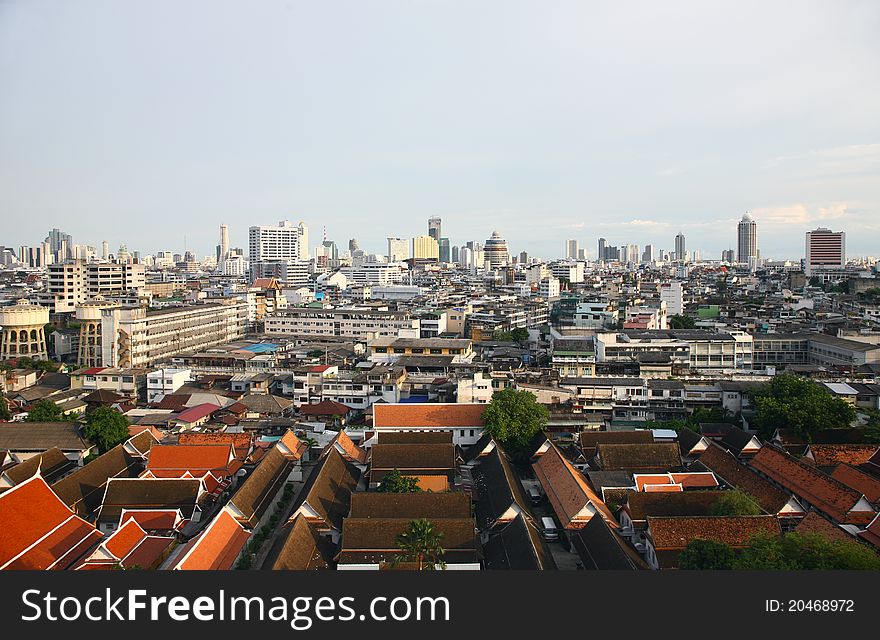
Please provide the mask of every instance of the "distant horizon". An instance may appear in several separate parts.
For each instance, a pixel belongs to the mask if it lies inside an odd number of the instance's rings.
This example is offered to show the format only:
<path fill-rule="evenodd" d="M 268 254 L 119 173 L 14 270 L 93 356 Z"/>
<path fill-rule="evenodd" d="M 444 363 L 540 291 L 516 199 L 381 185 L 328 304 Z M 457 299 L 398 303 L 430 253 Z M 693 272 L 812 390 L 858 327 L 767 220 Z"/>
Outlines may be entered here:
<path fill-rule="evenodd" d="M 736 223 L 747 210 L 756 218 L 761 256 L 777 260 L 803 258 L 805 233 L 821 225 L 847 234 L 847 255 L 880 257 L 880 3 L 869 0 L 699 3 L 695 0 L 643 1 L 617 6 L 597 3 L 478 0 L 472 3 L 333 0 L 319 4 L 300 0 L 157 0 L 149 3 L 0 1 L 0 219 L 5 223 L 0 245 L 33 247 L 55 226 L 71 234 L 77 243 L 150 252 L 193 250 L 200 258 L 214 253 L 221 223 L 229 224 L 231 245 L 246 248 L 247 226 L 306 220 L 314 243 L 324 227 L 341 248 L 355 237 L 366 252 L 385 254 L 385 237 L 425 235 L 429 216 L 439 216 L 451 244 L 485 240 L 497 228 L 514 254 L 561 258 L 565 241 L 575 238 L 593 259 L 598 238 L 672 250 L 676 233 L 684 232 L 688 249 L 715 258 L 736 245 Z"/>

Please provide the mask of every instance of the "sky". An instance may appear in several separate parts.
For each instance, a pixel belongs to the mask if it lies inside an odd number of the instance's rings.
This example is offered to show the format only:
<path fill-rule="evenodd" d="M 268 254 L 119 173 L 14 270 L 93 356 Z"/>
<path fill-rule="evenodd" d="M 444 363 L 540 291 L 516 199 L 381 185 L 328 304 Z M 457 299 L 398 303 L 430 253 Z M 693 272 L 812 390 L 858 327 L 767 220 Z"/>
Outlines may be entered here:
<path fill-rule="evenodd" d="M 595 2 L 588 1 L 450 0 L 235 0 L 0 0 L 0 246 L 36 245 L 55 226 L 73 235 L 74 243 L 153 252 L 188 248 L 200 256 L 213 254 L 221 222 L 229 225 L 232 246 L 247 247 L 247 226 L 305 220 L 314 246 L 323 230 L 343 248 L 354 237 L 366 252 L 386 253 L 385 237 L 427 234 L 427 217 L 438 215 L 452 244 L 486 240 L 496 228 L 514 252 L 549 258 L 562 256 L 569 237 L 595 256 L 597 238 L 672 250 L 675 233 L 685 233 L 688 248 L 713 259 L 735 244 L 736 223 L 747 210 L 755 217 L 762 257 L 781 259 L 802 257 L 805 231 L 821 226 L 846 231 L 848 256 L 880 254 L 880 1 Z"/>

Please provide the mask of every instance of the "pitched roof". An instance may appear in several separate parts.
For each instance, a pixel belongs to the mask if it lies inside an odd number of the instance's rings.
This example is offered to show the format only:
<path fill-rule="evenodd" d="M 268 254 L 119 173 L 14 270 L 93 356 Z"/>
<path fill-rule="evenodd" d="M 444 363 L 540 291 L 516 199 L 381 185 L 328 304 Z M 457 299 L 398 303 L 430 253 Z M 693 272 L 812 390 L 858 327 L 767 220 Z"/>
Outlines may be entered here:
<path fill-rule="evenodd" d="M 847 464 L 839 464 L 830 474 L 832 478 L 839 481 L 864 495 L 869 502 L 875 503 L 880 502 L 880 478 L 868 474 Z"/>
<path fill-rule="evenodd" d="M 594 451 L 599 443 L 631 444 L 650 444 L 654 442 L 653 434 L 651 430 L 645 429 L 641 430 L 617 431 L 583 431 L 578 434 L 580 448 L 586 450 Z"/>
<path fill-rule="evenodd" d="M 252 437 L 250 433 L 246 433 L 206 432 L 198 433 L 186 431 L 179 434 L 178 439 L 178 445 L 231 444 L 234 448 L 236 458 L 243 461 L 247 456 L 250 451 L 252 442 Z"/>
<path fill-rule="evenodd" d="M 385 432 L 379 435 L 378 439 L 378 443 L 383 445 L 398 444 L 453 444 L 453 435 L 451 431 L 421 432 L 402 432 Z"/>
<path fill-rule="evenodd" d="M 239 402 L 245 405 L 250 412 L 272 415 L 281 414 L 293 404 L 292 400 L 269 394 L 249 394 L 242 397 Z"/>
<path fill-rule="evenodd" d="M 361 472 L 348 462 L 333 448 L 327 455 L 320 460 L 300 491 L 300 506 L 306 504 L 329 526 L 341 529 L 343 519 L 349 512 L 351 497 L 359 482 Z"/>
<path fill-rule="evenodd" d="M 449 470 L 455 468 L 456 456 L 455 444 L 425 444 L 421 445 L 411 444 L 384 444 L 378 443 L 371 448 L 370 460 L 371 470 L 385 470 L 389 469 L 412 470 Z"/>
<path fill-rule="evenodd" d="M 874 444 L 810 444 L 809 449 L 817 466 L 831 466 L 843 463 L 856 466 L 865 463 L 880 450 L 880 445 Z"/>
<path fill-rule="evenodd" d="M 202 403 L 184 410 L 179 413 L 175 419 L 180 422 L 192 423 L 204 418 L 219 410 L 221 407 L 217 405 L 209 403 Z"/>
<path fill-rule="evenodd" d="M 790 494 L 778 488 L 751 469 L 738 461 L 731 453 L 714 444 L 708 447 L 700 456 L 698 460 L 701 465 L 713 472 L 725 483 L 750 495 L 761 507 L 764 511 L 770 514 L 778 514 L 790 500 Z"/>
<path fill-rule="evenodd" d="M 86 451 L 95 445 L 82 437 L 78 425 L 72 422 L 0 422 L 0 450 L 19 451 L 45 451 L 56 446 L 63 451 L 74 452 Z"/>
<path fill-rule="evenodd" d="M 126 452 L 124 442 L 104 453 L 66 477 L 52 485 L 52 489 L 64 503 L 80 515 L 89 516 L 100 507 L 106 484 L 110 478 L 135 478 L 142 468 L 142 459 Z"/>
<path fill-rule="evenodd" d="M 690 491 L 692 492 L 670 493 L 632 492 L 628 495 L 626 509 L 634 522 L 645 521 L 648 516 L 701 516 L 710 515 L 710 509 L 726 491 Z"/>
<path fill-rule="evenodd" d="M 475 512 L 477 527 L 482 530 L 492 528 L 501 517 L 517 512 L 525 512 L 529 517 L 533 518 L 529 500 L 517 475 L 510 464 L 506 454 L 500 447 L 496 446 L 489 454 L 480 458 L 480 462 L 472 471 L 473 486 L 475 494 Z"/>
<path fill-rule="evenodd" d="M 272 570 L 293 570 L 297 571 L 308 570 L 330 569 L 335 546 L 324 536 L 319 535 L 303 516 L 298 515 L 283 526 L 273 549 L 267 558 L 264 566 L 270 566 Z"/>
<path fill-rule="evenodd" d="M 338 560 L 340 564 L 363 563 L 377 563 L 393 561 L 401 551 L 395 539 L 409 527 L 411 520 L 407 518 L 345 518 L 342 528 L 341 550 Z M 435 531 L 442 534 L 440 543 L 444 551 L 443 557 L 446 562 L 477 562 L 477 539 L 473 518 L 457 518 L 455 519 L 435 519 L 431 521 Z"/>
<path fill-rule="evenodd" d="M 596 515 L 600 515 L 618 526 L 614 517 L 599 497 L 591 488 L 582 474 L 574 468 L 570 462 L 564 458 L 556 446 L 552 445 L 545 454 L 532 463 L 532 467 L 546 494 L 551 505 L 564 528 L 578 528 L 584 526 L 589 519 Z"/>
<path fill-rule="evenodd" d="M 180 529 L 184 523 L 180 511 L 176 509 L 122 509 L 120 516 L 120 524 L 130 519 L 135 520 L 145 531 L 175 531 Z"/>
<path fill-rule="evenodd" d="M 134 518 L 129 518 L 100 545 L 77 569 L 94 569 L 98 568 L 111 569 L 120 564 L 126 568 L 139 567 L 143 569 L 155 569 L 176 542 L 176 538 L 172 536 L 151 536 L 142 528 Z"/>
<path fill-rule="evenodd" d="M 202 493 L 202 482 L 197 479 L 112 478 L 107 483 L 104 496 L 97 519 L 102 522 L 118 522 L 122 509 L 179 509 L 185 519 L 191 519 Z"/>
<path fill-rule="evenodd" d="M 360 464 L 366 463 L 368 455 L 365 449 L 355 444 L 344 430 L 340 430 L 322 451 L 321 457 L 326 456 L 332 449 L 341 450 L 340 452 L 348 461 Z"/>
<path fill-rule="evenodd" d="M 648 568 L 635 551 L 601 518 L 593 518 L 582 528 L 571 532 L 570 537 L 572 545 L 580 558 L 585 570 L 629 570 L 644 569 Z"/>
<path fill-rule="evenodd" d="M 638 491 L 665 490 L 658 487 L 674 485 L 679 486 L 683 489 L 708 488 L 717 488 L 719 484 L 713 472 L 675 472 L 660 474 L 633 474 L 633 481 Z"/>
<path fill-rule="evenodd" d="M 715 540 L 736 548 L 742 548 L 748 545 L 751 539 L 759 535 L 780 536 L 781 532 L 778 517 L 771 515 L 759 516 L 729 516 L 647 517 L 648 529 L 661 568 L 677 567 L 679 553 L 691 541 L 697 539 Z"/>
<path fill-rule="evenodd" d="M 853 537 L 842 529 L 825 518 L 815 511 L 810 511 L 798 524 L 793 531 L 800 533 L 815 533 L 833 541 L 854 541 Z"/>
<path fill-rule="evenodd" d="M 471 500 L 468 494 L 460 492 L 430 493 L 426 492 L 412 493 L 354 492 L 351 497 L 350 517 L 359 518 L 408 518 L 412 519 L 423 518 L 466 518 L 471 516 Z"/>
<path fill-rule="evenodd" d="M 373 423 L 376 428 L 410 427 L 475 428 L 481 428 L 485 425 L 481 415 L 486 409 L 486 404 L 472 403 L 407 403 L 403 404 L 376 404 L 373 408 L 374 414 Z"/>
<path fill-rule="evenodd" d="M 27 569 L 40 570 L 69 568 L 98 543 L 102 536 L 92 525 L 75 515 L 52 491 L 42 477 L 34 476 L 0 494 L 0 569 Z"/>
<path fill-rule="evenodd" d="M 309 448 L 308 444 L 297 437 L 293 430 L 287 430 L 281 438 L 275 445 L 284 456 L 292 460 L 299 460 Z"/>
<path fill-rule="evenodd" d="M 250 537 L 250 533 L 224 508 L 215 517 L 206 528 L 188 543 L 183 554 L 173 567 L 174 570 L 230 570 Z"/>
<path fill-rule="evenodd" d="M 238 489 L 229 501 L 229 505 L 234 515 L 241 521 L 251 527 L 255 526 L 270 505 L 277 492 L 290 474 L 293 462 L 280 451 L 277 447 L 273 446 Z"/>
<path fill-rule="evenodd" d="M 490 536 L 489 540 L 483 545 L 484 561 L 485 568 L 489 570 L 553 570 L 557 568 L 552 555 L 538 529 L 521 513 L 497 532 Z"/>
<path fill-rule="evenodd" d="M 330 400 L 324 400 L 318 403 L 302 405 L 299 409 L 300 415 L 311 416 L 337 415 L 344 416 L 353 410 L 344 404 Z"/>
<path fill-rule="evenodd" d="M 855 524 L 868 524 L 874 513 L 852 513 L 851 511 L 862 498 L 861 493 L 832 478 L 813 467 L 773 447 L 764 446 L 750 462 L 751 466 L 785 488 L 802 497 L 816 508 L 837 521 Z"/>
<path fill-rule="evenodd" d="M 165 445 L 157 444 L 151 449 L 146 468 L 154 477 L 181 477 L 184 472 L 188 472 L 194 476 L 201 476 L 206 473 L 211 472 L 218 476 L 226 476 L 231 475 L 240 468 L 240 463 L 235 460 L 232 444 L 177 445 Z"/>
<path fill-rule="evenodd" d="M 6 469 L 2 472 L 2 476 L 10 481 L 13 485 L 18 484 L 31 477 L 39 471 L 40 475 L 50 484 L 58 478 L 77 467 L 76 463 L 66 457 L 60 449 L 53 447 L 45 452 L 32 456 L 24 461 Z"/>
<path fill-rule="evenodd" d="M 597 445 L 596 455 L 602 470 L 613 470 L 617 469 L 630 470 L 651 470 L 666 471 L 680 467 L 682 463 L 679 446 L 674 442 L 667 443 L 639 444 L 627 444 L 601 443 Z"/>

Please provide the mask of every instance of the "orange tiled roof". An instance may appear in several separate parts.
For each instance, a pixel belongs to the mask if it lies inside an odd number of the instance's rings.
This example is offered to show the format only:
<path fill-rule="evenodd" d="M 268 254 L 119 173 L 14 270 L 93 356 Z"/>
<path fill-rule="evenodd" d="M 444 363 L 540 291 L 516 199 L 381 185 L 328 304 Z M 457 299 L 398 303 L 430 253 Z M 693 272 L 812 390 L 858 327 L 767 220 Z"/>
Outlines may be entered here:
<path fill-rule="evenodd" d="M 589 505 L 599 514 L 616 527 L 617 523 L 610 511 L 598 496 L 590 487 L 581 473 L 574 468 L 568 460 L 563 457 L 556 446 L 551 444 L 546 453 L 535 461 L 532 466 L 557 516 L 565 528 L 579 528 L 585 526 L 590 518 L 578 514 Z"/>
<path fill-rule="evenodd" d="M 360 464 L 365 464 L 367 460 L 367 451 L 354 443 L 345 431 L 340 431 L 331 443 L 326 447 L 322 453 L 322 457 L 328 453 L 330 449 L 335 446 L 342 449 L 343 456 L 350 461 Z"/>
<path fill-rule="evenodd" d="M 648 516 L 647 521 L 654 547 L 659 550 L 676 549 L 683 549 L 690 541 L 698 538 L 719 541 L 734 547 L 744 547 L 754 536 L 763 534 L 782 535 L 777 516 L 763 515 L 761 516 L 688 516 L 658 517 Z"/>
<path fill-rule="evenodd" d="M 140 509 L 134 509 L 130 510 L 123 510 L 119 520 L 126 521 L 133 518 L 142 528 L 148 531 L 153 530 L 165 530 L 169 531 L 176 530 L 182 524 L 183 518 L 179 510 L 169 509 L 146 510 Z"/>
<path fill-rule="evenodd" d="M 486 404 L 472 403 L 416 403 L 412 404 L 374 404 L 374 427 L 448 427 L 453 428 L 476 427 L 484 427 L 484 422 L 481 416 L 486 409 Z"/>
<path fill-rule="evenodd" d="M 281 445 L 287 450 L 283 452 L 286 457 L 296 460 L 300 459 L 308 448 L 308 444 L 299 439 L 292 430 L 288 430 L 282 437 L 276 445 L 276 446 Z"/>
<path fill-rule="evenodd" d="M 225 507 L 212 521 L 205 530 L 192 540 L 182 558 L 173 569 L 180 570 L 230 570 L 250 536 L 249 532 L 243 528 Z"/>
<path fill-rule="evenodd" d="M 840 464 L 831 472 L 831 477 L 841 482 L 851 488 L 863 494 L 868 501 L 872 503 L 880 502 L 880 479 L 874 476 L 865 473 L 847 464 Z"/>
<path fill-rule="evenodd" d="M 751 461 L 750 465 L 782 486 L 799 496 L 833 519 L 839 522 L 855 524 L 867 524 L 874 515 L 873 512 L 857 513 L 850 512 L 862 497 L 861 493 L 851 488 L 813 467 L 773 447 L 766 446 L 761 448 Z"/>
<path fill-rule="evenodd" d="M 178 437 L 178 445 L 207 445 L 230 444 L 234 447 L 236 457 L 242 460 L 246 458 L 250 450 L 252 438 L 250 433 L 201 433 L 183 432 Z"/>
<path fill-rule="evenodd" d="M 101 539 L 101 535 L 94 526 L 75 515 L 55 494 L 41 476 L 37 475 L 0 494 L 0 569 L 32 569 L 39 570 L 68 568 Z"/>
<path fill-rule="evenodd" d="M 880 449 L 880 445 L 864 444 L 811 444 L 809 449 L 817 466 L 831 466 L 837 464 L 844 463 L 856 466 L 866 463 Z"/>
<path fill-rule="evenodd" d="M 234 450 L 231 444 L 189 445 L 164 445 L 158 444 L 152 447 L 145 471 L 151 472 L 158 477 L 170 477 L 168 473 L 179 475 L 187 471 L 194 476 L 200 476 L 207 472 L 216 472 L 220 475 L 229 475 L 233 473 L 232 464 L 235 459 Z"/>

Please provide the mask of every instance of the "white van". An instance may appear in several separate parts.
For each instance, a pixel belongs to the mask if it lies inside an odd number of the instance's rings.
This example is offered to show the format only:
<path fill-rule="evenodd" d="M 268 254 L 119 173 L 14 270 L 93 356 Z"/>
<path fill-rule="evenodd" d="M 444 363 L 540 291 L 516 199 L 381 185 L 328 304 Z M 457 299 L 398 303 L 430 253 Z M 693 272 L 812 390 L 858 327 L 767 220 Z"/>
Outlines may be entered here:
<path fill-rule="evenodd" d="M 542 533 L 546 541 L 551 542 L 558 541 L 559 537 L 559 531 L 553 519 L 549 517 L 542 517 Z"/>

